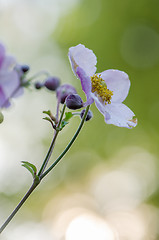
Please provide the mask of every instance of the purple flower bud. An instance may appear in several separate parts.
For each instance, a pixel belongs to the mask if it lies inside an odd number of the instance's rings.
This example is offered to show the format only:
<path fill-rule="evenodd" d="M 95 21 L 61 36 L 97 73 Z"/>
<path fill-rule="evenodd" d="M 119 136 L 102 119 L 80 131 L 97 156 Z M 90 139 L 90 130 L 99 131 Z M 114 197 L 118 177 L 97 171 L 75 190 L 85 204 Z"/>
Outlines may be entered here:
<path fill-rule="evenodd" d="M 43 83 L 39 82 L 35 82 L 34 86 L 35 86 L 36 89 L 40 89 L 45 85 Z"/>
<path fill-rule="evenodd" d="M 83 106 L 83 102 L 81 98 L 78 94 L 71 94 L 69 95 L 68 95 L 65 101 L 66 105 L 68 108 L 73 110 L 82 108 Z"/>
<path fill-rule="evenodd" d="M 56 94 L 57 97 L 59 102 L 63 104 L 64 103 L 67 96 L 71 94 L 75 94 L 77 93 L 75 88 L 71 85 L 67 84 L 63 84 L 65 85 L 62 85 L 57 89 Z"/>
<path fill-rule="evenodd" d="M 60 79 L 57 77 L 48 77 L 45 82 L 44 85 L 46 88 L 52 91 L 54 91 L 59 87 L 60 83 Z"/>
<path fill-rule="evenodd" d="M 21 69 L 23 73 L 25 73 L 29 71 L 30 69 L 30 67 L 29 66 L 25 64 L 26 65 L 21 65 Z"/>
<path fill-rule="evenodd" d="M 89 110 L 86 117 L 85 121 L 88 121 L 93 117 L 93 113 Z M 83 118 L 85 111 L 85 109 L 83 109 L 80 114 L 81 120 Z"/>

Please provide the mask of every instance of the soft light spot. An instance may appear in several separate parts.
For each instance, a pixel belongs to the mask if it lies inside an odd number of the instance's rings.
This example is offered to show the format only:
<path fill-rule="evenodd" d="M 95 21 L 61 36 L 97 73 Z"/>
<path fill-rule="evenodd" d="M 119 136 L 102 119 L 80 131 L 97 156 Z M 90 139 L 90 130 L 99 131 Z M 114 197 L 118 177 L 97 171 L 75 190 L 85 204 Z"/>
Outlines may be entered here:
<path fill-rule="evenodd" d="M 116 235 L 113 231 L 111 227 L 103 220 L 96 216 L 84 214 L 79 216 L 78 216 L 71 221 L 73 222 L 70 223 L 66 232 L 66 240 L 75 240 L 73 239 L 80 240 L 89 240 L 87 239 L 96 240 L 98 239 L 103 240 L 118 240 L 117 236 L 114 235 Z"/>

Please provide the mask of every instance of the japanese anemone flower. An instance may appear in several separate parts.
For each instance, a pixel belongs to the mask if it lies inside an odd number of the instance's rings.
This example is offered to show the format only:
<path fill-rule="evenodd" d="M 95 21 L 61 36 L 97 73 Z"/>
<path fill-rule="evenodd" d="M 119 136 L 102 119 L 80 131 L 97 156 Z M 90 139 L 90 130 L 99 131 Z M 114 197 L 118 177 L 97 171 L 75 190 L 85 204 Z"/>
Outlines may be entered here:
<path fill-rule="evenodd" d="M 10 106 L 10 98 L 15 97 L 21 94 L 22 93 L 22 89 L 20 87 L 20 77 L 15 69 L 17 63 L 14 57 L 6 55 L 6 51 L 4 46 L 0 42 L 0 108 L 6 108 Z"/>
<path fill-rule="evenodd" d="M 96 67 L 97 59 L 93 51 L 87 48 L 84 45 L 80 44 L 70 48 L 68 55 L 74 74 L 79 78 L 81 82 L 82 88 L 87 98 L 85 106 L 92 104 L 94 102 L 99 111 L 104 115 L 105 121 L 108 124 L 112 124 L 121 127 L 131 128 L 137 126 L 137 119 L 134 118 L 134 114 L 126 105 L 122 103 L 124 101 L 128 94 L 130 86 L 130 81 L 128 76 L 125 72 L 117 70 L 110 69 L 100 73 L 96 73 Z"/>

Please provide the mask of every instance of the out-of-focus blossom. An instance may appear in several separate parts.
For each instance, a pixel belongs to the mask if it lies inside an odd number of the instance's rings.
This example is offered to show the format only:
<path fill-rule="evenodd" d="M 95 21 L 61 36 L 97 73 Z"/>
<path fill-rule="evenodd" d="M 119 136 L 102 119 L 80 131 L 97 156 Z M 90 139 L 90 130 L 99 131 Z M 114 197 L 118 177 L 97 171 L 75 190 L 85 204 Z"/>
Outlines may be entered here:
<path fill-rule="evenodd" d="M 71 94 L 75 94 L 77 93 L 76 90 L 72 85 L 68 84 L 65 84 L 61 85 L 61 86 L 57 88 L 56 93 L 57 98 L 59 102 L 63 104 L 65 101 L 66 97 L 70 95 Z"/>
<path fill-rule="evenodd" d="M 60 79 L 58 77 L 54 77 L 50 76 L 52 77 L 48 77 L 45 82 L 44 85 L 46 88 L 52 91 L 55 91 L 60 85 Z"/>
<path fill-rule="evenodd" d="M 4 46 L 0 42 L 0 108 L 6 108 L 10 106 L 10 99 L 14 97 L 19 96 L 23 91 L 21 87 L 21 78 L 16 68 L 17 63 L 14 57 L 6 55 L 6 51 Z"/>
<path fill-rule="evenodd" d="M 83 91 L 85 92 L 87 99 L 86 105 L 92 104 L 94 101 L 99 111 L 103 114 L 105 118 L 105 122 L 108 124 L 113 124 L 117 126 L 122 127 L 131 128 L 137 126 L 137 121 L 134 117 L 134 113 L 124 104 L 122 102 L 124 101 L 128 94 L 130 86 L 130 81 L 128 76 L 125 72 L 117 70 L 107 70 L 101 73 L 95 74 L 96 70 L 96 66 L 97 60 L 95 55 L 92 50 L 88 49 L 84 45 L 80 44 L 70 48 L 68 54 L 73 71 L 76 76 L 80 79 Z"/>

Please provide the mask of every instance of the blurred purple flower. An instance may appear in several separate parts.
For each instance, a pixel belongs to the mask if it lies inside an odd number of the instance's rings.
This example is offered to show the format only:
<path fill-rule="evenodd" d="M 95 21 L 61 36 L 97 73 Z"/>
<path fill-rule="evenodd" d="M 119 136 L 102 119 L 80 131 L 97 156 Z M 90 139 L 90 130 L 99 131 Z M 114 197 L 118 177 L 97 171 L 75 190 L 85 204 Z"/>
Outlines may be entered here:
<path fill-rule="evenodd" d="M 96 70 L 96 66 L 97 60 L 95 55 L 92 50 L 88 49 L 84 45 L 80 44 L 70 48 L 68 54 L 73 71 L 76 76 L 80 79 L 83 91 L 85 92 L 87 99 L 86 105 L 92 104 L 94 101 L 99 111 L 103 114 L 105 118 L 105 122 L 108 124 L 113 124 L 117 126 L 122 127 L 131 128 L 137 126 L 137 121 L 134 117 L 134 113 L 124 104 L 122 102 L 124 101 L 128 94 L 130 86 L 130 81 L 128 76 L 125 72 L 117 70 L 107 70 L 101 73 L 95 74 Z"/>
<path fill-rule="evenodd" d="M 10 106 L 10 98 L 15 97 L 19 95 L 23 92 L 21 86 L 20 77 L 18 73 L 15 68 L 15 67 L 17 64 L 15 58 L 11 56 L 6 55 L 6 51 L 4 46 L 0 43 L 0 108 L 6 108 Z"/>
<path fill-rule="evenodd" d="M 61 85 L 61 86 L 57 88 L 56 93 L 57 98 L 60 103 L 64 104 L 65 100 L 67 97 L 68 96 L 71 94 L 75 94 L 77 93 L 76 90 L 72 85 L 68 84 L 65 84 Z"/>

